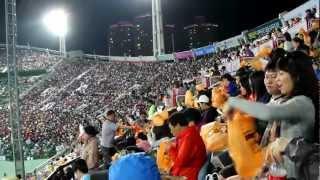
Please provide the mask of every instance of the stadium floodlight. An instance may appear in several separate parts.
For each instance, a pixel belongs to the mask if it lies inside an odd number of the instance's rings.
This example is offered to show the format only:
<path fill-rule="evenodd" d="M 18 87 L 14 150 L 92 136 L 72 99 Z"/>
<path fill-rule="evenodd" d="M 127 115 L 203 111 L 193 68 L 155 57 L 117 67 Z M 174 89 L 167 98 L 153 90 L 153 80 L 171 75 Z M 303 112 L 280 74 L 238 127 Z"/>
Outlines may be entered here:
<path fill-rule="evenodd" d="M 67 15 L 63 9 L 54 9 L 56 10 L 52 10 L 44 16 L 43 21 L 45 25 L 48 29 L 51 32 L 55 35 L 60 37 L 65 36 L 66 36 L 67 32 Z"/>
<path fill-rule="evenodd" d="M 59 37 L 60 43 L 60 51 L 61 55 L 65 56 L 66 54 L 66 47 L 65 38 L 67 34 L 68 28 L 68 17 L 66 12 L 62 9 L 55 9 L 50 11 L 44 16 L 43 21 L 44 24 L 50 32 Z"/>

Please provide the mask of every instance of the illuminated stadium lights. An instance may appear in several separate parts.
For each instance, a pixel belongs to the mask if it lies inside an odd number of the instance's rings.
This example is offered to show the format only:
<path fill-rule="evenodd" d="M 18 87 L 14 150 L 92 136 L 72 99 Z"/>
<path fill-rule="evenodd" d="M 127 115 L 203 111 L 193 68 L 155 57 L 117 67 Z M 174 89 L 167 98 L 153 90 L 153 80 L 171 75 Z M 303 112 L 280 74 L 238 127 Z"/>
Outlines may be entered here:
<path fill-rule="evenodd" d="M 66 47 L 65 36 L 67 35 L 68 29 L 68 18 L 66 12 L 62 9 L 54 9 L 56 10 L 51 10 L 49 13 L 44 16 L 43 21 L 44 24 L 50 32 L 59 37 L 60 51 L 60 52 L 62 56 L 66 56 Z"/>
<path fill-rule="evenodd" d="M 56 9 L 49 12 L 49 13 L 44 16 L 43 21 L 45 25 L 48 29 L 51 32 L 55 35 L 59 37 L 66 36 L 67 32 L 67 14 L 61 9 Z"/>

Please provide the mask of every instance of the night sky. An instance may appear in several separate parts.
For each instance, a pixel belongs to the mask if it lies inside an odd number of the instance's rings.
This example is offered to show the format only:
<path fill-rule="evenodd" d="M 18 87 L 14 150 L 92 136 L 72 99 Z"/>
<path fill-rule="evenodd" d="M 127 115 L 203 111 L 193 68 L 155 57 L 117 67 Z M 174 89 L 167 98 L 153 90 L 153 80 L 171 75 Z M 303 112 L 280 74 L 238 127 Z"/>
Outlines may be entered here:
<path fill-rule="evenodd" d="M 131 21 L 134 17 L 142 14 L 151 13 L 151 0 L 17 0 L 18 36 L 18 44 L 25 44 L 29 43 L 33 46 L 58 49 L 58 41 L 42 26 L 42 18 L 46 11 L 55 7 L 64 7 L 70 14 L 70 28 L 67 40 L 67 46 L 68 50 L 74 49 L 79 49 L 83 50 L 87 53 L 107 54 L 107 40 L 108 27 L 112 24 L 118 21 Z M 266 1 L 254 0 L 163 0 L 164 23 L 175 24 L 178 30 L 182 31 L 183 27 L 193 22 L 193 16 L 206 16 L 208 21 L 219 25 L 220 34 L 218 39 L 221 40 L 240 34 L 242 30 L 253 28 L 278 16 L 279 12 L 292 9 L 307 1 L 305 0 L 270 0 Z M 5 31 L 4 0 L 0 0 L 0 43 L 5 42 Z M 177 49 L 182 51 L 183 42 L 177 40 Z"/>

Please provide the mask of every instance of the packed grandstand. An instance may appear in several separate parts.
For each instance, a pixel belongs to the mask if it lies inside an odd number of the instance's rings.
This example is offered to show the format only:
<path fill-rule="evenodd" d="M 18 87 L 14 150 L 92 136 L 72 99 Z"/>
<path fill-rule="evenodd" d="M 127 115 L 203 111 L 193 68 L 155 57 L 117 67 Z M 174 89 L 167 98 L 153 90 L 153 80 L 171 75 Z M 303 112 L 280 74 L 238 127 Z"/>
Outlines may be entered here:
<path fill-rule="evenodd" d="M 151 58 L 110 57 L 91 55 L 63 58 L 56 51 L 26 46 L 19 46 L 17 52 L 21 98 L 21 116 L 23 124 L 24 152 L 25 159 L 45 159 L 52 158 L 48 162 L 29 174 L 29 178 L 43 179 L 48 176 L 52 179 L 72 179 L 67 167 L 59 170 L 58 166 L 69 167 L 64 163 L 80 155 L 86 164 L 77 159 L 72 163 L 88 167 L 92 180 L 97 176 L 106 176 L 110 164 L 109 179 L 125 179 L 120 172 L 121 168 L 139 179 L 159 179 L 161 174 L 163 179 L 186 178 L 191 180 L 217 176 L 221 178 L 237 178 L 251 179 L 255 177 L 262 179 L 266 177 L 263 167 L 274 163 L 276 158 L 269 150 L 275 151 L 284 147 L 280 146 L 285 142 L 288 147 L 295 146 L 287 140 L 295 141 L 302 136 L 301 145 L 310 148 L 316 148 L 303 140 L 316 141 L 318 134 L 312 132 L 318 130 L 319 114 L 320 46 L 319 4 L 315 1 L 309 1 L 279 18 L 280 25 L 267 23 L 247 33 L 246 37 L 240 35 L 212 45 L 192 50 L 159 56 L 155 61 Z M 263 106 L 274 98 L 265 84 L 269 70 L 290 72 L 294 65 L 293 76 L 298 77 L 307 82 L 292 85 L 299 86 L 309 83 L 293 95 L 288 95 L 282 104 L 274 107 L 284 110 L 293 98 L 299 104 L 291 108 L 301 109 L 307 105 L 310 121 L 304 119 L 307 125 L 298 130 L 293 126 L 300 126 L 301 117 L 294 117 L 295 113 L 276 116 L 258 114 L 249 109 L 261 110 L 275 115 L 274 109 Z M 0 49 L 1 78 L 0 111 L 0 156 L 2 160 L 13 160 L 8 115 L 6 83 L 6 53 L 4 44 Z M 316 176 L 316 172 L 310 170 L 293 170 L 298 167 L 288 163 L 286 158 L 283 166 L 275 170 L 285 169 L 288 177 L 299 179 L 311 179 Z M 112 149 L 103 145 L 106 121 L 110 121 L 118 127 Z M 182 151 L 181 141 L 187 141 L 181 134 L 176 136 L 173 129 L 177 126 L 191 134 L 194 126 L 199 137 L 189 137 L 192 142 L 185 145 L 191 154 Z M 277 125 L 270 120 L 284 121 L 278 128 L 281 132 L 268 140 L 267 145 L 261 145 L 266 132 Z M 140 160 L 146 163 L 144 167 L 135 167 L 144 170 L 149 168 L 155 171 L 142 175 L 130 169 L 130 164 Z M 99 137 L 102 144 L 96 143 L 99 153 L 83 156 L 83 152 L 94 153 L 86 150 L 95 136 Z M 168 143 L 164 145 L 156 141 L 174 137 L 180 141 L 163 141 Z M 308 70 L 309 66 L 314 69 L 313 74 L 305 71 L 306 77 L 298 74 L 303 70 Z M 319 167 L 319 160 L 307 167 Z M 110 156 L 113 155 L 111 164 L 104 156 Z M 235 124 L 240 118 L 246 125 Z M 271 159 L 265 160 L 264 154 L 271 155 Z M 130 154 L 134 152 L 147 152 L 148 156 L 137 153 Z M 307 158 L 320 157 L 308 152 L 314 157 L 302 155 Z M 295 63 L 296 59 L 310 63 Z M 285 96 L 287 92 L 280 88 L 281 94 Z M 156 162 L 147 157 L 155 155 Z M 188 121 L 187 128 L 181 120 Z M 88 156 L 98 156 L 89 160 Z M 117 119 L 113 123 L 110 117 Z M 268 123 L 259 123 L 261 119 Z M 230 112 L 231 106 L 236 109 Z M 202 145 L 206 150 L 201 151 Z M 158 168 L 152 169 L 153 164 Z M 280 119 L 267 119 L 275 117 Z"/>

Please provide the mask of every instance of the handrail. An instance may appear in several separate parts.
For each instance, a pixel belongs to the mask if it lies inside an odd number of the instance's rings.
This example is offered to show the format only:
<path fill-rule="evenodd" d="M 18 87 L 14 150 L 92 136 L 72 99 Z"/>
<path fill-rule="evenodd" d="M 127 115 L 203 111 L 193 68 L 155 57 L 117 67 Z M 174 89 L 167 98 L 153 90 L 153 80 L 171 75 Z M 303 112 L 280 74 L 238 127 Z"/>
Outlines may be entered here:
<path fill-rule="evenodd" d="M 39 169 L 48 164 L 49 161 L 51 161 L 56 158 L 60 156 L 65 153 L 66 150 L 64 150 L 60 152 L 53 156 L 49 159 L 38 166 L 32 171 L 37 171 L 35 170 Z"/>
<path fill-rule="evenodd" d="M 51 161 L 64 154 L 67 150 L 68 149 L 64 149 L 64 150 L 60 152 L 53 156 L 49 159 L 38 166 L 32 171 L 30 172 L 34 172 L 35 175 L 37 175 L 37 173 L 39 170 L 40 169 L 41 169 L 45 166 L 49 164 Z"/>
<path fill-rule="evenodd" d="M 53 176 L 59 171 L 63 168 L 70 165 L 76 160 L 80 158 L 81 157 L 75 157 L 77 158 L 73 159 L 67 163 L 60 166 L 48 176 L 47 175 L 46 180 L 48 180 L 52 179 Z"/>

